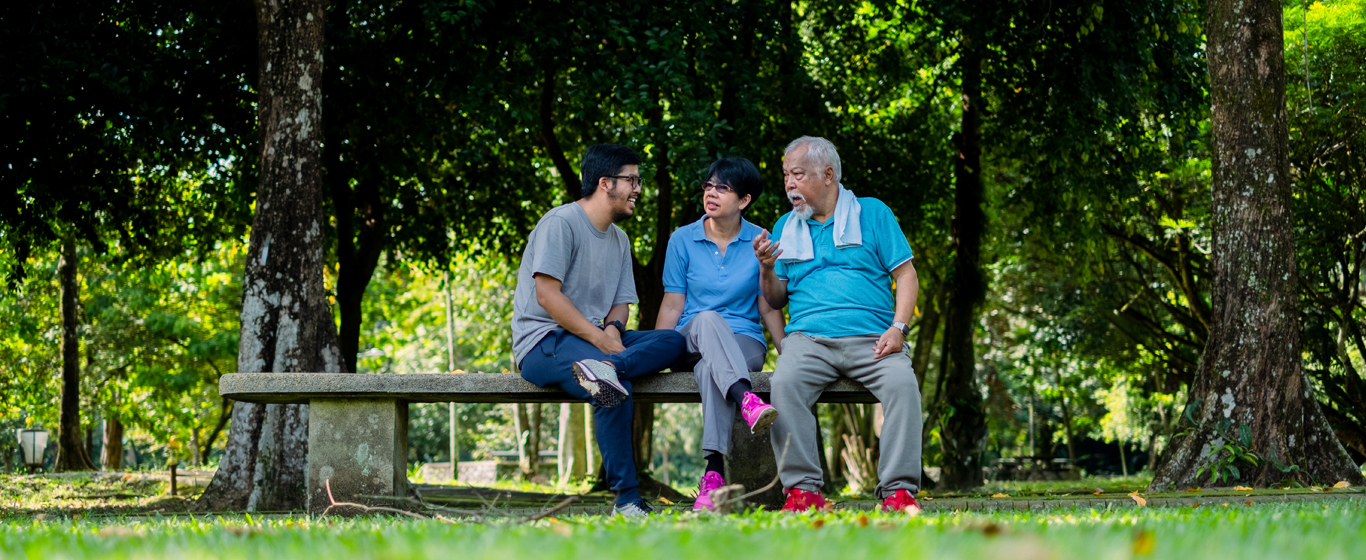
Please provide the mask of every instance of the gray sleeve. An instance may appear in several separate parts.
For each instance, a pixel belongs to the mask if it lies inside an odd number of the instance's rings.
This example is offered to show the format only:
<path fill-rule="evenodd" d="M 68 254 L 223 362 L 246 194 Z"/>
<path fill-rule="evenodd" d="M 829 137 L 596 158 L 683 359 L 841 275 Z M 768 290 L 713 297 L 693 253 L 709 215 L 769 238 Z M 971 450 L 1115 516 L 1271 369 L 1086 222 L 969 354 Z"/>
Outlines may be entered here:
<path fill-rule="evenodd" d="M 613 300 L 613 306 L 620 304 L 634 304 L 639 303 L 634 280 L 633 265 L 630 241 L 623 231 L 618 230 L 618 235 L 622 242 L 621 273 L 616 294 Z"/>
<path fill-rule="evenodd" d="M 532 253 L 531 274 L 543 274 L 565 282 L 574 247 L 574 232 L 566 220 L 557 216 L 553 216 L 539 224 L 533 231 L 528 242 Z"/>

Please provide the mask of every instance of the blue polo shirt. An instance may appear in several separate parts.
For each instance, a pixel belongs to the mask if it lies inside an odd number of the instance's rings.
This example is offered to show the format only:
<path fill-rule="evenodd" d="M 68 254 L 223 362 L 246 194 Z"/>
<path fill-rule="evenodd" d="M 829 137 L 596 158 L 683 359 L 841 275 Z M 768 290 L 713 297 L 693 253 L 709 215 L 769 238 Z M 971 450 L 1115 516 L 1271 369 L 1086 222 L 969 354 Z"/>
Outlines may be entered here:
<path fill-rule="evenodd" d="M 718 312 L 735 333 L 751 337 L 765 344 L 757 302 L 760 293 L 759 280 L 759 263 L 751 246 L 753 239 L 763 230 L 742 218 L 739 234 L 729 243 L 723 256 L 718 246 L 706 237 L 704 223 L 709 218 L 704 215 L 702 219 L 679 228 L 670 236 L 663 273 L 663 282 L 666 293 L 685 293 L 686 301 L 677 328 L 682 328 L 698 313 L 709 310 Z"/>
<path fill-rule="evenodd" d="M 912 251 L 892 211 L 882 202 L 874 198 L 860 197 L 858 201 L 861 207 L 860 222 L 862 246 L 835 249 L 833 237 L 833 218 L 823 223 L 808 219 L 813 243 L 814 258 L 810 261 L 787 263 L 780 261 L 775 266 L 776 275 L 787 282 L 789 321 L 786 329 L 788 333 L 801 332 L 814 336 L 835 337 L 882 334 L 891 326 L 894 316 L 894 301 L 890 271 L 912 258 Z M 786 220 L 794 218 L 790 212 L 779 218 L 773 229 L 773 238 L 779 242 Z"/>

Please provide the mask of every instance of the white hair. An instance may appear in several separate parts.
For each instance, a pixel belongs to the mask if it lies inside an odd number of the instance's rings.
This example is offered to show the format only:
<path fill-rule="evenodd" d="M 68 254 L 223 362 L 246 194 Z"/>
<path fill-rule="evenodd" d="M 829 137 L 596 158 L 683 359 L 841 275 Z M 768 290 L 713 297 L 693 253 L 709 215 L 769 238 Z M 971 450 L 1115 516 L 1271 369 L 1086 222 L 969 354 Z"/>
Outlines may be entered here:
<path fill-rule="evenodd" d="M 822 175 L 827 166 L 833 170 L 835 183 L 839 183 L 842 176 L 841 164 L 837 150 L 833 143 L 823 137 L 803 136 L 788 144 L 785 150 L 784 159 L 796 149 L 802 146 L 807 146 L 808 150 L 805 159 L 805 164 L 817 167 L 817 172 Z"/>

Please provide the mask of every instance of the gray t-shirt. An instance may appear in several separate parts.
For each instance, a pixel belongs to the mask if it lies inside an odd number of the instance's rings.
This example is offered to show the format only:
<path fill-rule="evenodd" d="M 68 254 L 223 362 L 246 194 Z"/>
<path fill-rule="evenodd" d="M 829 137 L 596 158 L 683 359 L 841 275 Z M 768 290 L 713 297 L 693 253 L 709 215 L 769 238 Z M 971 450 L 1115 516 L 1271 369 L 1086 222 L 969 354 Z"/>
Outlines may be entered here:
<path fill-rule="evenodd" d="M 561 291 L 590 322 L 600 326 L 613 305 L 638 302 L 633 276 L 630 241 L 624 231 L 612 224 L 605 233 L 596 229 L 579 203 L 569 203 L 552 209 L 543 216 L 531 233 L 519 267 L 512 322 L 514 359 L 518 365 L 545 335 L 560 326 L 537 301 L 534 275 L 540 273 L 562 281 Z"/>

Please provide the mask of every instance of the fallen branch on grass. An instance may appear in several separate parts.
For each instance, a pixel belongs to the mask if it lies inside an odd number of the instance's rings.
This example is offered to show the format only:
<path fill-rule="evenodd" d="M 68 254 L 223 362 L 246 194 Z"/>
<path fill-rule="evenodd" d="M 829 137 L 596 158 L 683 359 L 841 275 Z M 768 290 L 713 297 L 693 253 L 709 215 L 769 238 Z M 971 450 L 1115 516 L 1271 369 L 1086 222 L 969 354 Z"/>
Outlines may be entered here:
<path fill-rule="evenodd" d="M 334 508 L 351 508 L 363 513 L 391 513 L 418 519 L 434 519 L 453 524 L 459 523 L 455 520 L 441 515 L 437 511 L 449 514 L 473 518 L 475 522 L 484 522 L 495 516 L 489 514 L 497 500 L 492 504 L 485 502 L 486 510 L 463 510 L 439 506 L 422 500 L 419 493 L 418 498 L 407 497 L 401 498 L 390 496 L 361 496 L 366 498 L 392 500 L 433 511 L 433 513 L 421 513 L 393 507 L 372 506 L 351 502 L 337 502 L 333 496 L 330 486 L 330 480 L 326 480 L 325 487 L 330 505 L 321 513 L 328 516 Z M 579 500 L 579 496 L 571 496 L 551 507 L 517 520 L 518 524 L 531 522 L 548 517 L 566 508 Z"/>
<path fill-rule="evenodd" d="M 332 510 L 339 507 L 356 509 L 363 513 L 371 513 L 376 512 L 396 514 L 418 519 L 436 519 L 448 523 L 454 524 L 458 522 L 439 515 L 423 515 L 400 509 L 381 506 L 369 506 L 362 504 L 351 502 L 337 502 L 332 493 L 330 486 L 330 480 L 325 480 L 325 487 L 327 496 L 329 501 L 329 505 L 322 513 L 323 516 L 329 515 Z"/>

